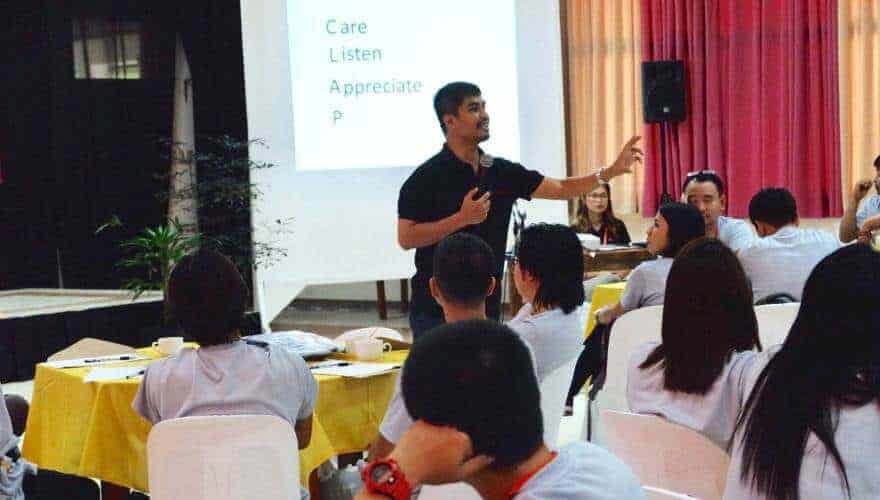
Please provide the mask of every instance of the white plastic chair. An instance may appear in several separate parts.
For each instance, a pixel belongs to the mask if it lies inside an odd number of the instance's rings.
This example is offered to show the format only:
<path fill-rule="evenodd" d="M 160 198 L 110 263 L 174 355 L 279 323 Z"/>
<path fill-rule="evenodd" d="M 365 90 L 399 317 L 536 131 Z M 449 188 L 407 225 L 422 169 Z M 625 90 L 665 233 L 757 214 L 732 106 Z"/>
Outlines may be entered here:
<path fill-rule="evenodd" d="M 631 311 L 618 318 L 613 325 L 610 333 L 607 366 L 604 387 L 598 394 L 595 402 L 584 421 L 582 439 L 586 440 L 587 436 L 591 435 L 591 441 L 602 444 L 602 436 L 601 421 L 598 426 L 595 417 L 603 410 L 616 410 L 625 411 L 629 409 L 626 399 L 627 367 L 630 355 L 637 347 L 647 341 L 661 341 L 661 333 L 663 306 L 649 306 Z"/>
<path fill-rule="evenodd" d="M 544 442 L 550 449 L 555 449 L 558 441 L 559 431 L 567 395 L 577 360 L 577 356 L 548 374 L 540 385 L 541 403 L 544 431 Z"/>
<path fill-rule="evenodd" d="M 766 349 L 770 347 L 784 342 L 800 308 L 800 303 L 788 303 L 784 304 L 772 304 L 756 306 L 755 311 L 759 329 L 759 336 L 762 346 Z"/>
<path fill-rule="evenodd" d="M 299 455 L 294 428 L 285 420 L 269 415 L 235 415 L 187 417 L 163 421 L 154 426 L 148 436 L 147 451 L 150 497 L 154 500 L 241 500 L 258 498 L 262 500 L 296 500 L 300 499 L 299 476 Z"/>
<path fill-rule="evenodd" d="M 603 411 L 601 417 L 606 433 L 605 438 L 608 449 L 630 467 L 643 484 L 682 493 L 702 499 L 721 499 L 724 490 L 729 462 L 729 458 L 725 452 L 705 437 L 694 431 L 656 416 L 614 411 Z"/>
<path fill-rule="evenodd" d="M 650 486 L 642 486 L 645 494 L 646 500 L 691 500 L 695 498 L 684 494 L 678 493 L 663 489 Z"/>

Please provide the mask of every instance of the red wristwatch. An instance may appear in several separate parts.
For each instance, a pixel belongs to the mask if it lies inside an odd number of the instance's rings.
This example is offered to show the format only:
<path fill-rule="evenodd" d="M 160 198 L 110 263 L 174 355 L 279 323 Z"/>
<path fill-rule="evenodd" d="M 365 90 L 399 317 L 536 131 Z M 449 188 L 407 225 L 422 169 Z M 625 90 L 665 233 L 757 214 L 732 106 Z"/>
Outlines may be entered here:
<path fill-rule="evenodd" d="M 387 458 L 376 460 L 368 464 L 361 472 L 361 476 L 367 490 L 373 493 L 377 493 L 390 496 L 394 500 L 409 500 L 412 494 L 412 489 L 405 477 L 397 462 L 393 459 Z"/>

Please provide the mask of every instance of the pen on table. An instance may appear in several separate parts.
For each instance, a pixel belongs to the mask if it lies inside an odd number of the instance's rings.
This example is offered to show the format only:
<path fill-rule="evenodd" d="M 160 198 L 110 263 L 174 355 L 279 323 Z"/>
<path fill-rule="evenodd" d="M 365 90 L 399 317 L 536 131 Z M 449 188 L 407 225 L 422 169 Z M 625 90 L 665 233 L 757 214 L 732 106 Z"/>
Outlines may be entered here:
<path fill-rule="evenodd" d="M 262 341 L 256 340 L 246 339 L 243 341 L 247 344 L 252 345 L 263 348 L 268 348 L 269 344 L 269 343 Z"/>
<path fill-rule="evenodd" d="M 146 370 L 139 370 L 138 372 L 131 374 L 127 375 L 125 378 L 126 380 L 134 378 L 140 376 L 144 375 L 145 371 Z"/>
<path fill-rule="evenodd" d="M 334 363 L 310 366 L 310 369 L 320 368 L 348 366 L 352 364 L 349 362 L 337 362 L 339 363 Z"/>
<path fill-rule="evenodd" d="M 105 358 L 85 359 L 82 363 L 95 363 L 102 362 L 123 361 L 136 359 L 132 356 L 128 355 L 123 355 L 125 356 L 121 356 L 113 358 Z"/>

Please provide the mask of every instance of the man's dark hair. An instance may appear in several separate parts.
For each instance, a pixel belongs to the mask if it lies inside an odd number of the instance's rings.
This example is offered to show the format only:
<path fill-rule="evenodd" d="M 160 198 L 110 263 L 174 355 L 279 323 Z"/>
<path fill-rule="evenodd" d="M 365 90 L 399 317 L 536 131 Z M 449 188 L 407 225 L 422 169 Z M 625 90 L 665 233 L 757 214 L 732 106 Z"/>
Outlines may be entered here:
<path fill-rule="evenodd" d="M 795 198 L 787 189 L 771 187 L 763 189 L 753 196 L 749 204 L 749 218 L 753 224 L 760 221 L 771 225 L 777 228 L 793 223 L 798 219 L 797 206 Z"/>
<path fill-rule="evenodd" d="M 507 469 L 522 463 L 536 452 L 543 443 L 543 426 L 539 388 L 529 349 L 511 329 L 494 321 L 470 320 L 443 325 L 427 332 L 413 346 L 403 368 L 402 379 L 402 393 L 407 410 L 413 418 L 435 425 L 452 427 L 470 436 L 475 454 L 484 454 L 494 458 L 493 468 Z"/>
<path fill-rule="evenodd" d="M 560 307 L 564 313 L 568 314 L 585 301 L 583 282 L 584 265 L 583 248 L 577 235 L 571 227 L 559 224 L 540 223 L 528 226 L 521 231 L 516 244 L 516 258 L 521 269 L 528 272 L 540 282 L 535 298 L 535 306 L 539 305 L 549 308 Z"/>
<path fill-rule="evenodd" d="M 439 89 L 435 95 L 434 100 L 434 108 L 442 130 L 446 134 L 446 127 L 443 118 L 446 114 L 457 115 L 459 107 L 466 98 L 481 96 L 481 90 L 477 85 L 466 82 L 452 82 Z"/>
<path fill-rule="evenodd" d="M 719 197 L 725 194 L 724 183 L 720 177 L 716 173 L 709 171 L 701 171 L 695 174 L 687 176 L 682 186 L 682 193 L 686 192 L 687 186 L 694 182 L 700 183 L 707 182 L 713 183 L 716 187 L 719 195 Z"/>
<path fill-rule="evenodd" d="M 873 163 L 873 164 L 875 168 L 876 169 L 880 170 L 880 155 L 878 155 L 875 159 Z"/>
<path fill-rule="evenodd" d="M 445 238 L 438 244 L 433 257 L 433 276 L 445 299 L 467 307 L 475 307 L 485 300 L 495 264 L 492 250 L 484 240 L 472 234 L 463 232 L 451 235 Z"/>
<path fill-rule="evenodd" d="M 201 249 L 182 258 L 175 266 L 171 273 L 167 287 L 167 292 L 174 316 L 185 333 L 193 338 L 202 346 L 218 345 L 234 340 L 242 323 L 242 319 L 248 297 L 248 289 L 237 269 L 230 259 L 214 250 Z"/>
<path fill-rule="evenodd" d="M 668 233 L 669 245 L 658 253 L 665 257 L 674 258 L 685 245 L 694 240 L 705 236 L 705 223 L 702 215 L 696 207 L 683 203 L 674 202 L 662 205 L 659 211 L 669 226 Z"/>

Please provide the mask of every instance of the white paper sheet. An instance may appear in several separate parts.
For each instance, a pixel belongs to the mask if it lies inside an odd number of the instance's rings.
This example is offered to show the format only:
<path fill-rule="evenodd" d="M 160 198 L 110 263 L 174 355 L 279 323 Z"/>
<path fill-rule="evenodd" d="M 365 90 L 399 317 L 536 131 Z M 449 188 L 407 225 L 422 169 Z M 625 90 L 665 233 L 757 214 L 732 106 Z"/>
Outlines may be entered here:
<path fill-rule="evenodd" d="M 124 366 L 122 367 L 98 367 L 91 369 L 84 379 L 86 383 L 91 382 L 113 380 L 122 380 L 139 377 L 144 374 L 145 366 Z"/>
<path fill-rule="evenodd" d="M 390 372 L 401 367 L 399 364 L 387 363 L 366 363 L 352 362 L 346 365 L 342 365 L 318 367 L 311 370 L 313 374 L 328 375 L 335 375 L 354 378 L 365 378 L 383 374 Z"/>
<path fill-rule="evenodd" d="M 66 360 L 52 361 L 48 361 L 43 364 L 55 368 L 68 368 L 92 366 L 99 366 L 105 364 L 147 359 L 146 357 L 132 353 L 121 353 L 121 354 L 98 356 L 86 358 L 78 358 Z"/>

